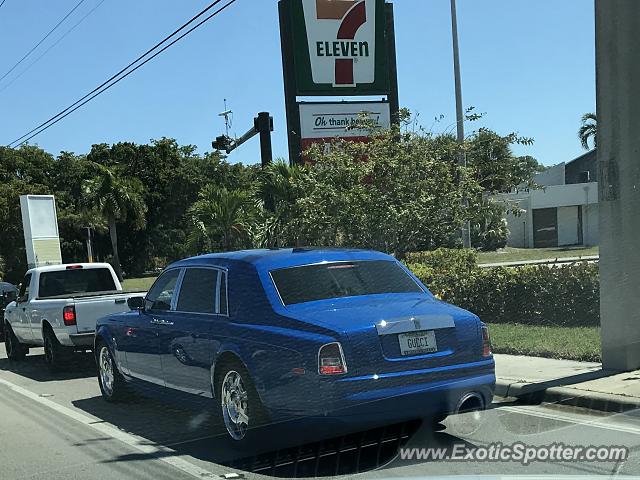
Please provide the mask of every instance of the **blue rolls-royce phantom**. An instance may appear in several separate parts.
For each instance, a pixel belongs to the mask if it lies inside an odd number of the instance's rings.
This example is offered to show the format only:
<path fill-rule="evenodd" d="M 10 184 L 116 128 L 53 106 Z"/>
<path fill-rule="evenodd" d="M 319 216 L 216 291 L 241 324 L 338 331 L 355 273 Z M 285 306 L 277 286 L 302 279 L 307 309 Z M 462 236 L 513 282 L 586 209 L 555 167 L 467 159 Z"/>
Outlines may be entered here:
<path fill-rule="evenodd" d="M 102 396 L 110 402 L 124 397 L 129 382 L 148 382 L 213 400 L 232 440 L 247 442 L 254 426 L 303 418 L 355 427 L 372 426 L 418 418 L 441 418 L 461 408 L 483 408 L 491 402 L 496 377 L 487 328 L 474 314 L 436 299 L 405 266 L 390 256 L 378 252 L 353 249 L 290 248 L 286 249 L 253 250 L 205 255 L 179 261 L 166 268 L 144 298 L 129 299 L 131 311 L 102 318 L 97 322 L 95 350 Z"/>

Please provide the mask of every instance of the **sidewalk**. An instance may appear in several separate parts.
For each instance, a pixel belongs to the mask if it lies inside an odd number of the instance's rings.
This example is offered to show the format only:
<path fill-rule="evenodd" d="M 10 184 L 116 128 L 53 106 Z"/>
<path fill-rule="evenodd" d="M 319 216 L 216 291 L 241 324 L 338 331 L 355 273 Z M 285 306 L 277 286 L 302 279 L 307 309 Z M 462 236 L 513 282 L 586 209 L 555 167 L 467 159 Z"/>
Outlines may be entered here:
<path fill-rule="evenodd" d="M 506 397 L 517 397 L 526 401 L 559 403 L 606 411 L 623 411 L 640 407 L 640 370 L 621 373 L 614 371 L 602 370 L 600 363 L 583 362 L 501 354 L 495 354 L 496 368 L 496 395 Z"/>

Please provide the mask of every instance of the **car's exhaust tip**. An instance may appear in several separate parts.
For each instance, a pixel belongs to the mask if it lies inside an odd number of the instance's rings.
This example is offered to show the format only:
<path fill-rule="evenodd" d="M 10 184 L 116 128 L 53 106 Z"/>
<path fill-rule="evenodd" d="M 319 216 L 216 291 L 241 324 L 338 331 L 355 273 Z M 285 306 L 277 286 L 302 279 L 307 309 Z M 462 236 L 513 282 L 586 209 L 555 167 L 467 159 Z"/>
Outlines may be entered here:
<path fill-rule="evenodd" d="M 484 416 L 483 412 L 487 407 L 483 396 L 477 392 L 468 392 L 461 396 L 458 401 L 449 423 L 455 433 L 459 435 L 469 435 L 474 433 L 480 429 L 484 420 Z"/>
<path fill-rule="evenodd" d="M 480 393 L 476 392 L 469 392 L 460 397 L 456 406 L 454 413 L 457 414 L 486 410 L 485 402 L 483 397 Z"/>

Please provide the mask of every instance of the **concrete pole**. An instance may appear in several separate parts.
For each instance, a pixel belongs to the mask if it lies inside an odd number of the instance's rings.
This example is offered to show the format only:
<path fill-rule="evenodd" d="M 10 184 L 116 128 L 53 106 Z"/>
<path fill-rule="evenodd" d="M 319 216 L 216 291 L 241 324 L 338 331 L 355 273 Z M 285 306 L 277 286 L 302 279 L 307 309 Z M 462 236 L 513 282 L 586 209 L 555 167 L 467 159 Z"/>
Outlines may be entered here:
<path fill-rule="evenodd" d="M 640 50 L 640 0 L 595 0 L 597 112 L 598 123 L 597 142 L 597 154 L 599 173 L 600 283 L 601 332 L 603 368 L 629 371 L 640 368 L 640 117 L 640 62 L 637 57 Z"/>
<path fill-rule="evenodd" d="M 466 158 L 462 148 L 464 143 L 464 120 L 462 98 L 462 93 L 460 67 L 457 23 L 456 0 L 451 0 L 450 6 L 451 10 L 452 30 L 452 40 L 453 50 L 454 70 L 455 90 L 456 110 L 457 140 L 459 145 L 458 164 L 466 168 Z M 464 223 L 462 230 L 462 239 L 464 248 L 471 248 L 470 229 L 470 224 L 468 221 Z"/>

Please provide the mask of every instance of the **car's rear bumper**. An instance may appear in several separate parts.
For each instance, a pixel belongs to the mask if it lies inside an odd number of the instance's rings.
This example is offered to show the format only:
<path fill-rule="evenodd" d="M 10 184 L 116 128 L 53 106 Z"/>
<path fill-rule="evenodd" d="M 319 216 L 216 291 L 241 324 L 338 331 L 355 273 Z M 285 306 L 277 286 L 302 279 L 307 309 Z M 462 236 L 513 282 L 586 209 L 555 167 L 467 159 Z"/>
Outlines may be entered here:
<path fill-rule="evenodd" d="M 312 387 L 311 382 L 301 391 L 290 392 L 285 408 L 270 409 L 274 419 L 311 419 L 322 420 L 328 424 L 355 427 L 367 427 L 444 414 L 454 412 L 461 398 L 471 393 L 478 394 L 482 399 L 485 406 L 490 405 L 495 387 L 495 362 L 491 359 L 460 365 L 414 372 L 402 372 L 385 375 L 372 375 L 329 379 L 323 378 Z"/>
<path fill-rule="evenodd" d="M 440 415 L 454 412 L 459 404 L 461 399 L 469 394 L 478 394 L 482 399 L 484 406 L 491 404 L 495 382 L 495 374 L 486 374 L 435 382 L 429 385 L 408 386 L 404 389 L 394 388 L 352 395 L 347 399 L 349 406 L 331 411 L 326 413 L 325 417 L 347 425 L 372 426 Z"/>
<path fill-rule="evenodd" d="M 88 333 L 70 334 L 68 335 L 71 346 L 86 347 L 92 347 L 94 342 L 95 332 L 86 332 Z"/>

